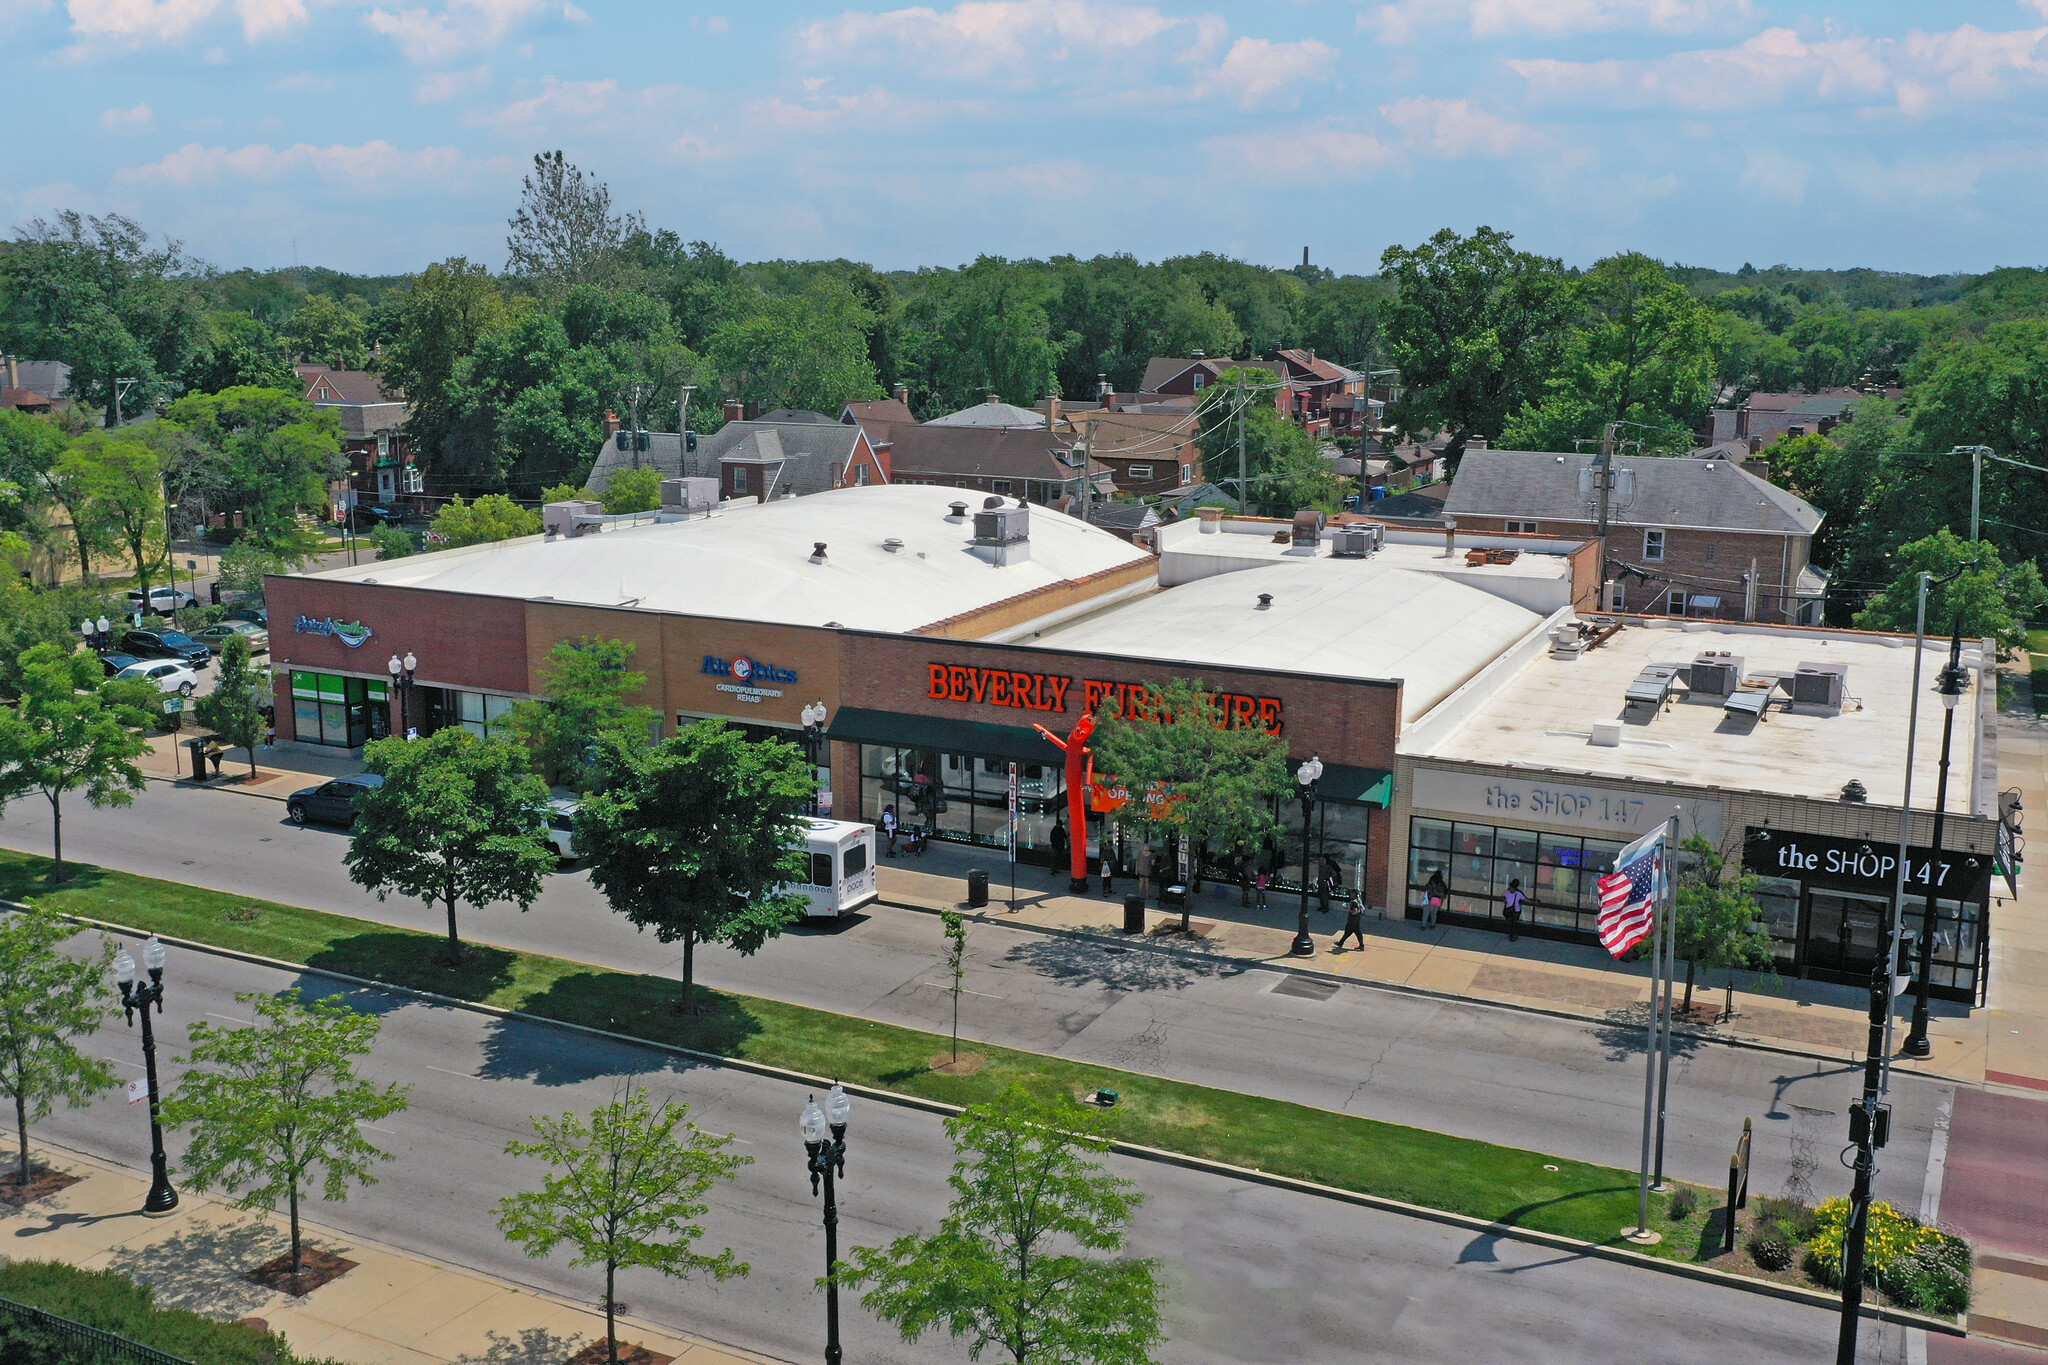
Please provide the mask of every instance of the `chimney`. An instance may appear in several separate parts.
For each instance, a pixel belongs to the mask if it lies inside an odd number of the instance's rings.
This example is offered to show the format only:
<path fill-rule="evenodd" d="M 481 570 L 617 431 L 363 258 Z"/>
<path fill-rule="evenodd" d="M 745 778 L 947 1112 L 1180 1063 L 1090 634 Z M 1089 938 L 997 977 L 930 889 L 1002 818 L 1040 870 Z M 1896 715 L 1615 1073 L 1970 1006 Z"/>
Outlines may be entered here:
<path fill-rule="evenodd" d="M 1195 349 L 1190 352 L 1189 358 L 1199 360 L 1205 358 L 1205 352 L 1201 349 Z"/>
<path fill-rule="evenodd" d="M 1097 394 L 1098 406 L 1105 409 L 1111 407 L 1112 401 L 1113 389 L 1107 378 L 1106 374 L 1098 374 L 1097 381 Z"/>
<path fill-rule="evenodd" d="M 1752 435 L 1748 437 L 1748 450 L 1751 455 L 1759 454 L 1763 445 L 1762 437 L 1759 435 Z"/>
<path fill-rule="evenodd" d="M 759 400 L 745 402 L 743 410 L 744 420 L 755 420 L 760 416 L 761 408 Z"/>
<path fill-rule="evenodd" d="M 20 388 L 18 365 L 17 358 L 9 354 L 5 359 L 6 388 L 15 389 Z"/>
<path fill-rule="evenodd" d="M 604 431 L 607 439 L 614 437 L 620 429 L 620 420 L 615 411 L 607 409 L 604 414 Z M 13 362 L 9 360 L 10 386 L 12 386 Z"/>
<path fill-rule="evenodd" d="M 1310 254 L 1309 247 L 1305 245 L 1303 250 L 1302 265 L 1304 269 L 1310 266 Z"/>
<path fill-rule="evenodd" d="M 1057 390 L 1049 391 L 1044 403 L 1044 409 L 1049 429 L 1057 427 L 1062 418 L 1061 397 Z"/>
<path fill-rule="evenodd" d="M 1837 426 L 1837 420 L 1834 416 L 1823 415 L 1819 419 L 1817 426 L 1818 435 L 1826 436 Z"/>
<path fill-rule="evenodd" d="M 1793 438 L 1802 437 L 1807 434 L 1806 426 L 1800 425 L 1792 425 L 1787 428 L 1786 435 Z"/>
<path fill-rule="evenodd" d="M 735 422 L 743 420 L 744 406 L 739 400 L 727 400 L 724 405 L 724 417 L 727 422 Z"/>
<path fill-rule="evenodd" d="M 985 402 L 989 405 L 995 405 L 1001 402 L 1000 394 L 990 390 L 985 396 Z"/>
<path fill-rule="evenodd" d="M 892 386 L 891 397 L 908 407 L 908 392 L 907 383 L 899 382 Z"/>
<path fill-rule="evenodd" d="M 1446 518 L 1443 524 L 1446 541 L 1445 558 L 1451 558 L 1455 556 L 1455 536 L 1457 527 L 1454 519 Z"/>

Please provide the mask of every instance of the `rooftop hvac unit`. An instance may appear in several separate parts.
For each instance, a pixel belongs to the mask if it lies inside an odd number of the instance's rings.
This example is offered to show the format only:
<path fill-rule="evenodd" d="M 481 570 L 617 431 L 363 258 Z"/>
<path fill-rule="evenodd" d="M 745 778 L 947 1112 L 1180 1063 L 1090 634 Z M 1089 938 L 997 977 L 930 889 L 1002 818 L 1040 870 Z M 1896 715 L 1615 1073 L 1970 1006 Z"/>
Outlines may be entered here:
<path fill-rule="evenodd" d="M 1028 509 L 1014 506 L 1000 506 L 976 511 L 973 516 L 974 539 L 977 544 L 1002 545 L 1028 539 Z"/>
<path fill-rule="evenodd" d="M 1838 709 L 1843 706 L 1846 695 L 1846 679 L 1847 665 L 1842 663 L 1801 661 L 1797 666 L 1792 679 L 1792 699 L 1795 704 L 1809 704 Z"/>
<path fill-rule="evenodd" d="M 1349 525 L 1336 528 L 1332 534 L 1333 547 L 1332 551 L 1333 557 L 1354 558 L 1370 557 L 1379 547 L 1380 537 L 1378 533 L 1382 528 L 1364 525 Z"/>
<path fill-rule="evenodd" d="M 1725 696 L 1733 694 L 1740 685 L 1744 660 L 1724 653 L 1704 653 L 1696 656 L 1688 672 L 1688 687 L 1690 691 L 1706 695 Z"/>

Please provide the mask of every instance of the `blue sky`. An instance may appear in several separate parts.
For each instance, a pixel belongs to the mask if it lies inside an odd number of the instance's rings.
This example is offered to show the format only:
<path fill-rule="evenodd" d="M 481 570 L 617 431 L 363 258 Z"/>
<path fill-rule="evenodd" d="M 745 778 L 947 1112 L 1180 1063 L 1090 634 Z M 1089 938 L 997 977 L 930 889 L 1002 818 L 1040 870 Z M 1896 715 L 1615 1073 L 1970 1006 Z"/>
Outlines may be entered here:
<path fill-rule="evenodd" d="M 2041 224 L 2048 202 L 2048 0 L 1875 1 L 1811 11 L 1759 0 L 1295 0 L 1210 5 L 1026 0 L 855 9 L 811 3 L 626 4 L 589 0 L 137 0 L 0 0 L 1 225 L 62 208 L 129 213 L 215 263 L 400 271 L 457 253 L 502 266 L 505 224 L 532 153 L 556 147 L 612 185 L 616 203 L 741 258 L 850 256 L 887 268 L 957 264 L 977 256 L 1129 251 L 1145 259 L 1207 249 L 1278 265 L 1311 258 L 1342 271 L 1371 271 L 1385 245 L 1486 222 L 1576 264 L 1625 247 L 1696 265 L 1862 265 L 1930 273 L 2043 262 Z"/>

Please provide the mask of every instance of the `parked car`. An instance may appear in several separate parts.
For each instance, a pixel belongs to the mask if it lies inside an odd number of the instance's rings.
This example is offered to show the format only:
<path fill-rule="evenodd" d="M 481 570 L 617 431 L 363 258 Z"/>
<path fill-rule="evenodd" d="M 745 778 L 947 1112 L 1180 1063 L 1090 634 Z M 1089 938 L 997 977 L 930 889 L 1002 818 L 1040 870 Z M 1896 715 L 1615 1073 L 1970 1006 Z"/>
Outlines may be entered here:
<path fill-rule="evenodd" d="M 350 523 L 356 530 L 370 530 L 387 525 L 399 525 L 406 515 L 399 509 L 381 505 L 357 504 L 350 509 Z"/>
<path fill-rule="evenodd" d="M 203 667 L 212 659 L 212 651 L 208 646 L 180 632 L 165 630 L 131 630 L 118 637 L 117 646 L 121 651 L 143 658 L 173 658 L 182 660 L 195 668 Z"/>
<path fill-rule="evenodd" d="M 243 621 L 262 626 L 267 630 L 267 608 L 261 607 L 240 608 L 227 615 L 226 621 Z"/>
<path fill-rule="evenodd" d="M 355 816 L 354 802 L 366 791 L 382 786 L 383 778 L 375 774 L 364 773 L 336 779 L 292 793 L 287 799 L 287 815 L 293 823 L 302 825 L 311 822 L 348 826 L 353 824 Z"/>
<path fill-rule="evenodd" d="M 120 680 L 147 680 L 153 682 L 163 693 L 174 693 L 183 697 L 190 697 L 196 689 L 198 680 L 192 669 L 179 661 L 168 659 L 140 660 L 114 675 Z"/>
<path fill-rule="evenodd" d="M 173 610 L 198 607 L 198 600 L 189 592 L 167 586 L 160 586 L 150 589 L 148 611 L 158 615 L 169 615 Z M 140 589 L 128 590 L 126 595 L 129 614 L 133 614 L 142 607 L 143 597 Z"/>
<path fill-rule="evenodd" d="M 192 632 L 192 638 L 209 646 L 218 654 L 229 638 L 239 636 L 247 641 L 252 652 L 267 652 L 269 634 L 265 628 L 250 621 L 233 620 L 223 622 Z"/>
<path fill-rule="evenodd" d="M 548 838 L 559 859 L 564 862 L 573 862 L 577 856 L 573 835 L 574 821 L 581 804 L 574 799 L 557 797 L 550 800 L 548 817 L 549 829 Z"/>
<path fill-rule="evenodd" d="M 144 661 L 140 656 L 116 651 L 106 651 L 98 655 L 107 676 L 112 677 L 130 666 Z"/>

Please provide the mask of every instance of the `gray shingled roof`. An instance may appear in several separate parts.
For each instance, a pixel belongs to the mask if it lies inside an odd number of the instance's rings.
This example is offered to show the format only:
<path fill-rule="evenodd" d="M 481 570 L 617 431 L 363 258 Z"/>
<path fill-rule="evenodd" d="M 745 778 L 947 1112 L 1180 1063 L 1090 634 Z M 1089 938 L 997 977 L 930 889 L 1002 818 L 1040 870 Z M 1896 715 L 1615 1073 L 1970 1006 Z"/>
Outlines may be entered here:
<path fill-rule="evenodd" d="M 728 422 L 719 432 L 699 437 L 697 451 L 685 453 L 678 433 L 650 432 L 648 451 L 617 450 L 615 442 L 608 438 L 585 485 L 600 494 L 607 489 L 613 470 L 651 464 L 668 477 L 719 477 L 721 459 L 783 461 L 783 470 L 775 485 L 775 492 L 789 491 L 803 495 L 831 489 L 842 475 L 862 433 L 860 427 L 829 421 L 804 420 L 789 422 L 748 421 Z"/>
<path fill-rule="evenodd" d="M 1823 515 L 1796 496 L 1724 460 L 1687 457 L 1620 458 L 1616 467 L 1634 470 L 1635 492 L 1631 503 L 1610 510 L 1611 523 L 1634 526 L 1689 526 L 1810 535 L 1818 529 Z M 1501 516 L 1585 522 L 1593 517 L 1578 490 L 1579 468 L 1594 463 L 1595 454 L 1490 450 L 1466 451 L 1444 508 L 1445 516 Z"/>

